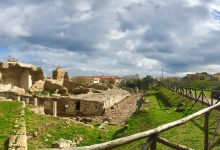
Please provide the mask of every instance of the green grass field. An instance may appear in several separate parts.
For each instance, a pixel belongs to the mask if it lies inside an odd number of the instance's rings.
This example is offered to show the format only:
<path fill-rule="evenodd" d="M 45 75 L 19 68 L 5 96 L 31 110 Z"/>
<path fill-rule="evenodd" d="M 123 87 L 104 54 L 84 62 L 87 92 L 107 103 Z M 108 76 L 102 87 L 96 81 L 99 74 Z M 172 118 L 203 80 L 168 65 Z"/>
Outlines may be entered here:
<path fill-rule="evenodd" d="M 79 146 L 89 145 L 103 142 L 108 141 L 112 139 L 113 135 L 120 127 L 118 126 L 109 126 L 104 130 L 99 130 L 97 127 L 101 124 L 98 122 L 93 122 L 94 128 L 91 128 L 84 125 L 71 122 L 56 117 L 39 115 L 34 113 L 27 110 L 26 113 L 26 123 L 28 135 L 32 135 L 35 131 L 36 132 L 38 133 L 37 137 L 30 138 L 28 142 L 28 147 L 30 150 L 35 149 L 45 148 L 49 148 L 51 147 L 53 142 L 61 138 L 72 140 L 74 137 L 79 136 L 83 138 L 82 142 Z"/>
<path fill-rule="evenodd" d="M 8 141 L 10 137 L 10 136 L 13 131 L 15 120 L 18 114 L 22 108 L 21 109 L 21 104 L 18 102 L 9 102 L 3 101 L 5 102 L 0 102 L 0 149 L 7 149 L 8 145 Z"/>

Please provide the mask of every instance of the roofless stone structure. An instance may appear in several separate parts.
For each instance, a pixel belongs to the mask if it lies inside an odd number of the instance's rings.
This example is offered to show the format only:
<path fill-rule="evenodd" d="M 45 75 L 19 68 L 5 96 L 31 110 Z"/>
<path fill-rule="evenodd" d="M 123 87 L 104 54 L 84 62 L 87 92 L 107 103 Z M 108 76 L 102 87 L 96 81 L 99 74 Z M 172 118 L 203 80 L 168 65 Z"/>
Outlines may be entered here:
<path fill-rule="evenodd" d="M 105 83 L 92 83 L 88 85 L 80 84 L 70 81 L 67 73 L 64 68 L 59 67 L 54 70 L 51 78 L 46 78 L 42 68 L 31 64 L 26 64 L 18 62 L 18 59 L 12 58 L 5 62 L 0 62 L 0 96 L 6 97 L 8 99 L 20 100 L 25 101 L 29 104 L 30 102 L 43 107 L 46 114 L 53 114 L 55 109 L 56 114 L 60 116 L 65 116 L 88 115 L 86 116 L 95 115 L 103 115 L 107 109 L 109 109 L 114 105 L 124 99 L 128 96 L 130 96 L 130 92 L 109 85 Z M 40 92 L 46 92 L 47 94 L 43 94 Z"/>
<path fill-rule="evenodd" d="M 29 64 L 19 63 L 17 59 L 11 58 L 13 59 L 10 59 L 6 62 L 0 62 L 0 84 L 6 84 L 4 85 L 10 84 L 13 86 L 15 86 L 23 88 L 26 90 L 29 90 L 33 84 L 34 83 L 39 80 L 44 80 L 45 78 L 45 76 L 42 68 Z"/>

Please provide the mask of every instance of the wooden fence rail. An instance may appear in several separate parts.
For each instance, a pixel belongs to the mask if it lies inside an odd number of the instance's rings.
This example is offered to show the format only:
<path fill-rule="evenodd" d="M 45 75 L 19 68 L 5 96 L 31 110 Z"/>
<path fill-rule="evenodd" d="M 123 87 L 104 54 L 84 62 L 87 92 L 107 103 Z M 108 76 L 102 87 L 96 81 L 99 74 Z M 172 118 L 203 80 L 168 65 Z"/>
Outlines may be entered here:
<path fill-rule="evenodd" d="M 128 136 L 117 139 L 107 142 L 99 144 L 92 145 L 90 146 L 66 148 L 63 150 L 103 150 L 110 149 L 118 147 L 122 145 L 129 144 L 129 143 L 148 138 L 146 143 L 145 144 L 142 148 L 143 150 L 146 149 L 156 150 L 157 144 L 157 142 L 161 143 L 172 148 L 177 147 L 175 148 L 185 150 L 192 149 L 185 146 L 171 142 L 166 139 L 159 137 L 160 133 L 184 124 L 199 117 L 203 115 L 205 116 L 204 127 L 204 150 L 208 150 L 210 146 L 209 147 L 208 134 L 208 123 L 209 115 L 211 110 L 219 108 L 220 104 L 220 103 L 218 103 L 214 105 L 201 110 L 195 113 L 183 118 L 176 121 L 165 124 L 153 129 Z"/>
<path fill-rule="evenodd" d="M 185 87 L 180 86 L 166 83 L 161 83 L 161 87 L 162 86 L 168 89 L 169 89 L 174 92 L 178 93 L 178 94 L 188 98 L 193 99 L 197 101 L 201 101 L 203 104 L 207 104 L 207 105 L 211 106 L 218 103 L 220 100 L 220 91 L 207 89 L 201 89 L 197 88 Z M 210 92 L 211 95 L 210 96 L 210 97 L 206 95 L 206 92 Z M 213 97 L 213 94 L 211 94 L 212 93 L 217 93 L 217 97 Z"/>

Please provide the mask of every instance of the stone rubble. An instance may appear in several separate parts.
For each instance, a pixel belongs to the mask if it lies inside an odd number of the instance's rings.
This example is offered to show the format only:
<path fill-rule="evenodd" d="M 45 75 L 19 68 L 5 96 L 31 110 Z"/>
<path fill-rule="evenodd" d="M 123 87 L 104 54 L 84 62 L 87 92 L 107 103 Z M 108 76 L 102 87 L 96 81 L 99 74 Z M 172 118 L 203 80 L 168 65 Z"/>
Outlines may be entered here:
<path fill-rule="evenodd" d="M 30 107 L 29 110 L 37 114 L 44 115 L 45 115 L 44 108 L 43 106 L 38 106 L 34 107 Z"/>
<path fill-rule="evenodd" d="M 45 80 L 45 84 L 44 88 L 47 92 L 48 91 L 52 93 L 56 93 L 55 92 L 58 88 L 58 93 L 61 94 L 68 94 L 68 89 L 65 87 L 59 84 L 60 83 L 56 80 L 49 79 Z"/>
<path fill-rule="evenodd" d="M 39 81 L 36 81 L 30 89 L 30 92 L 42 92 L 44 89 L 45 81 L 41 80 L 37 80 Z"/>
<path fill-rule="evenodd" d="M 110 123 L 108 121 L 104 121 L 98 128 L 99 129 L 105 129 L 105 127 Z"/>
<path fill-rule="evenodd" d="M 58 140 L 53 143 L 52 146 L 54 148 L 67 148 L 76 146 L 76 143 L 70 140 L 64 139 L 62 138 Z"/>

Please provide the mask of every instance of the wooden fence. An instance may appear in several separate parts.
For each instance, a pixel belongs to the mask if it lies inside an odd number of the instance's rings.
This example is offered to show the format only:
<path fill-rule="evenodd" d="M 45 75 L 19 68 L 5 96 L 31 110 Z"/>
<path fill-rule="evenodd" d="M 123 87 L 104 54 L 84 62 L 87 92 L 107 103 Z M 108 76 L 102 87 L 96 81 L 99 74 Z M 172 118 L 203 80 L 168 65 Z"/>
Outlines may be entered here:
<path fill-rule="evenodd" d="M 203 104 L 207 104 L 207 105 L 211 106 L 218 103 L 220 100 L 220 91 L 207 89 L 203 89 L 187 87 L 180 86 L 166 83 L 161 83 L 161 87 L 162 86 L 168 89 L 169 89 L 174 92 L 175 92 L 187 98 L 193 99 L 197 101 L 201 101 Z M 211 93 L 218 93 L 219 97 L 213 97 Z M 208 97 L 206 93 L 210 93 L 210 94 Z"/>

